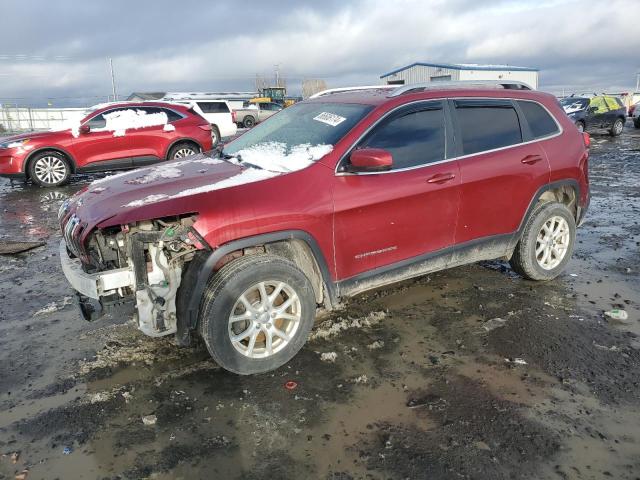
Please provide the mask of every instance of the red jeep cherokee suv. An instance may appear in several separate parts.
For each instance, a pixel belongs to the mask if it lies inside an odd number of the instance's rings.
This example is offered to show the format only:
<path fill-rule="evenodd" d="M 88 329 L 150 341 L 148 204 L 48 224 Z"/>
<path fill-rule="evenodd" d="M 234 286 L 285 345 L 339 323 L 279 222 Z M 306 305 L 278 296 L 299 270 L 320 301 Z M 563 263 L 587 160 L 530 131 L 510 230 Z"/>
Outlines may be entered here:
<path fill-rule="evenodd" d="M 525 279 L 550 280 L 562 273 L 573 251 L 577 224 L 581 222 L 589 202 L 588 167 L 588 136 L 578 132 L 553 96 L 529 90 L 516 82 L 496 85 L 412 86 L 327 92 L 283 110 L 230 143 L 214 155 L 202 155 L 118 175 L 95 182 L 61 206 L 59 216 L 64 237 L 59 250 L 64 273 L 79 294 L 81 310 L 88 320 L 115 311 L 135 311 L 140 331 L 153 336 L 175 334 L 179 345 L 188 345 L 194 332 L 202 336 L 213 358 L 225 369 L 242 374 L 265 372 L 286 363 L 304 346 L 318 309 L 335 309 L 344 297 L 430 272 L 482 260 L 506 258 Z"/>
<path fill-rule="evenodd" d="M 161 102 L 125 102 L 98 105 L 89 110 L 80 121 L 70 123 L 68 127 L 57 131 L 35 132 L 9 137 L 0 144 L 0 176 L 15 178 L 27 178 L 41 186 L 48 187 L 64 185 L 73 173 L 126 169 L 191 155 L 200 151 L 207 151 L 212 148 L 211 125 L 188 106 Z"/>

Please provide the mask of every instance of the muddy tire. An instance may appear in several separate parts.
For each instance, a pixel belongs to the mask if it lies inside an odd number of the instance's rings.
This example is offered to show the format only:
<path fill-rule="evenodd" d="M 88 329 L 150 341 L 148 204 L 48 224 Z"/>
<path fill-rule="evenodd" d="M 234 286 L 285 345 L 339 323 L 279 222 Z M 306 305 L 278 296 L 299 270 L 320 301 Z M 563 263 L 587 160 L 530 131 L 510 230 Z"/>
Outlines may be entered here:
<path fill-rule="evenodd" d="M 217 147 L 221 140 L 221 137 L 220 132 L 217 126 L 211 125 L 212 148 L 212 149 Z"/>
<path fill-rule="evenodd" d="M 565 205 L 555 202 L 543 203 L 536 206 L 527 223 L 510 261 L 512 268 L 523 277 L 530 280 L 543 281 L 554 279 L 563 271 L 572 255 L 575 243 L 576 227 L 574 216 Z"/>
<path fill-rule="evenodd" d="M 610 135 L 613 136 L 618 136 L 622 133 L 624 129 L 624 125 L 625 121 L 623 119 L 619 118 L 617 119 L 616 119 L 610 130 Z"/>
<path fill-rule="evenodd" d="M 44 151 L 37 154 L 29 160 L 28 169 L 29 178 L 36 184 L 42 187 L 57 187 L 65 184 L 69 181 L 72 171 L 70 162 L 66 156 L 56 151 Z"/>
<path fill-rule="evenodd" d="M 243 122 L 243 126 L 246 128 L 252 128 L 255 124 L 256 122 L 254 117 L 250 115 L 248 115 L 244 117 Z"/>
<path fill-rule="evenodd" d="M 183 158 L 199 153 L 200 149 L 197 145 L 192 142 L 179 142 L 173 146 L 170 150 L 168 154 L 168 160 L 171 160 Z"/>
<path fill-rule="evenodd" d="M 226 370 L 243 375 L 262 373 L 276 369 L 291 360 L 305 344 L 314 322 L 316 308 L 315 297 L 311 283 L 304 273 L 288 260 L 272 255 L 262 254 L 242 257 L 227 264 L 211 277 L 206 287 L 200 310 L 199 331 L 213 359 Z"/>

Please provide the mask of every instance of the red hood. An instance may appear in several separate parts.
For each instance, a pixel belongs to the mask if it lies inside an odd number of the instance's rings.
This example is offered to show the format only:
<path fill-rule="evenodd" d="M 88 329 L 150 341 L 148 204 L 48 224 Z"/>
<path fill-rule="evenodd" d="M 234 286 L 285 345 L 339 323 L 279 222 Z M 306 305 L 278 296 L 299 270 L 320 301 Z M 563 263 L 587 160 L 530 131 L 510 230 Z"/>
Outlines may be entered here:
<path fill-rule="evenodd" d="M 225 180 L 245 172 L 247 168 L 215 158 L 199 155 L 189 159 L 167 162 L 154 166 L 128 171 L 95 181 L 72 197 L 64 207 L 67 211 L 65 218 L 76 213 L 84 227 L 84 231 L 87 235 L 95 226 L 104 227 L 166 216 L 197 212 L 199 202 L 193 197 L 206 195 L 207 186 L 216 189 L 215 185 Z"/>
<path fill-rule="evenodd" d="M 30 139 L 37 140 L 43 138 L 49 138 L 56 137 L 61 134 L 68 133 L 70 136 L 70 130 L 61 130 L 59 131 L 49 131 L 35 132 L 25 133 L 3 138 L 3 142 L 15 141 L 23 139 Z"/>

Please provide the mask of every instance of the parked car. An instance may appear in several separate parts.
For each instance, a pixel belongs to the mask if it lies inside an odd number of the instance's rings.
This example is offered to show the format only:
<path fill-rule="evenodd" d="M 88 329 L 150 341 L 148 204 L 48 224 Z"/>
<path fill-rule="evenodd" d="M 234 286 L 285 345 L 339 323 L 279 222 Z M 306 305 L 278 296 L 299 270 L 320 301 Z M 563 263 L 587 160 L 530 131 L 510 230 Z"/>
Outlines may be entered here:
<path fill-rule="evenodd" d="M 276 103 L 271 102 L 251 103 L 246 102 L 244 108 L 235 110 L 237 123 L 245 128 L 251 128 L 256 124 L 268 118 L 278 112 L 282 110 L 282 106 Z"/>
<path fill-rule="evenodd" d="M 224 100 L 179 100 L 175 102 L 191 106 L 203 117 L 211 123 L 211 132 L 214 148 L 222 138 L 231 137 L 237 134 L 236 115 L 231 108 L 228 102 Z"/>
<path fill-rule="evenodd" d="M 632 112 L 632 118 L 635 128 L 640 128 L 640 102 L 634 105 L 634 107 L 635 107 Z"/>
<path fill-rule="evenodd" d="M 30 179 L 34 183 L 43 187 L 59 186 L 68 182 L 72 174 L 132 168 L 187 156 L 212 149 L 211 128 L 208 122 L 187 106 L 160 102 L 123 102 L 98 105 L 89 109 L 82 119 L 59 131 L 32 132 L 10 137 L 0 142 L 0 176 L 12 178 Z"/>
<path fill-rule="evenodd" d="M 371 289 L 446 268 L 503 257 L 527 280 L 552 280 L 564 270 L 574 250 L 576 227 L 582 222 L 589 203 L 588 158 L 589 134 L 579 133 L 552 95 L 513 87 L 522 85 L 507 81 L 506 88 L 408 85 L 394 90 L 374 89 L 327 93 L 290 107 L 229 143 L 218 155 L 202 155 L 101 180 L 64 203 L 58 213 L 64 238 L 60 246 L 61 267 L 72 286 L 78 291 L 81 308 L 86 319 L 95 319 L 115 309 L 137 311 L 138 329 L 151 336 L 175 335 L 178 345 L 189 345 L 194 334 L 202 336 L 212 357 L 224 368 L 243 375 L 273 370 L 288 361 L 304 346 L 318 309 L 333 310 L 346 298 Z"/>
<path fill-rule="evenodd" d="M 560 102 L 568 116 L 575 124 L 579 131 L 588 131 L 592 132 L 599 129 L 607 129 L 612 136 L 617 136 L 622 133 L 626 119 L 626 110 L 621 100 L 616 97 L 605 95 L 590 97 L 568 97 L 561 100 Z"/>

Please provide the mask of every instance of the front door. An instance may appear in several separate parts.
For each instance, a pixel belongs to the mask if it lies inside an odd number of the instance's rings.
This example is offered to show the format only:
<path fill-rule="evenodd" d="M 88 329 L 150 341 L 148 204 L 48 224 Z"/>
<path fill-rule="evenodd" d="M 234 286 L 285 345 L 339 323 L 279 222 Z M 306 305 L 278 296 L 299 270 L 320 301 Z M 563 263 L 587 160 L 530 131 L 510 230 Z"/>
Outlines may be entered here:
<path fill-rule="evenodd" d="M 459 202 L 459 185 L 460 179 L 457 160 L 448 160 L 446 117 L 442 102 L 432 101 L 403 107 L 387 117 L 359 142 L 355 148 L 377 148 L 386 150 L 392 154 L 394 164 L 390 172 L 348 173 L 348 158 L 339 166 L 334 189 L 334 217 L 336 268 L 339 280 L 343 280 L 376 268 L 389 266 L 449 247 L 453 242 Z"/>
<path fill-rule="evenodd" d="M 131 158 L 130 143 L 128 138 L 115 131 L 108 125 L 106 116 L 126 109 L 118 108 L 100 113 L 84 123 L 91 129 L 88 133 L 79 133 L 71 148 L 71 152 L 77 162 L 79 168 L 86 170 L 105 170 L 111 168 L 128 168 L 132 166 Z"/>

